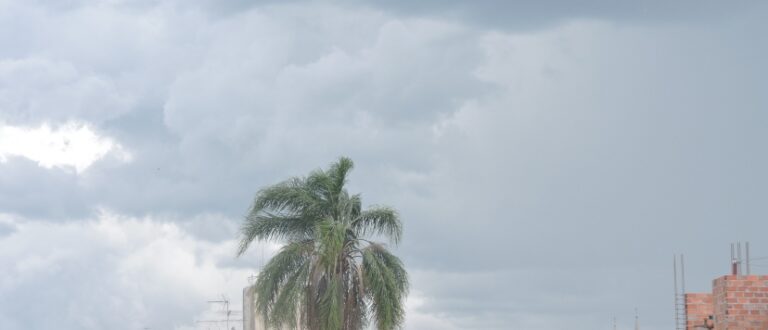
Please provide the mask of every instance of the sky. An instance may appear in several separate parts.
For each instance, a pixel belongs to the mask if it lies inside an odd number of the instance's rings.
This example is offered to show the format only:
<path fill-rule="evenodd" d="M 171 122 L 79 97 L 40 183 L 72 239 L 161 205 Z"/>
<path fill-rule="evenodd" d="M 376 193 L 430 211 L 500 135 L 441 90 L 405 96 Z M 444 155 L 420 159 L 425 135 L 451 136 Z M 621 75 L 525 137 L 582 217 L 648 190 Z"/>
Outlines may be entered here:
<path fill-rule="evenodd" d="M 235 258 L 239 227 L 255 193 L 262 187 L 324 167 L 343 155 L 355 160 L 349 191 L 362 193 L 364 205 L 388 205 L 400 210 L 405 232 L 401 245 L 392 248 L 404 261 L 412 280 L 405 329 L 611 329 L 614 316 L 619 329 L 633 329 L 636 308 L 642 329 L 657 330 L 673 328 L 672 255 L 685 253 L 687 290 L 708 292 L 713 279 L 728 272 L 729 243 L 751 240 L 753 257 L 768 256 L 768 170 L 768 44 L 764 43 L 768 3 L 760 1 L 398 1 L 312 1 L 114 0 L 22 1 L 0 0 L 0 317 L 1 329 L 192 329 L 212 308 L 205 302 L 226 295 L 237 309 L 241 290 L 280 244 L 258 243 L 243 257 Z M 754 273 L 768 273 L 768 264 L 754 263 Z"/>

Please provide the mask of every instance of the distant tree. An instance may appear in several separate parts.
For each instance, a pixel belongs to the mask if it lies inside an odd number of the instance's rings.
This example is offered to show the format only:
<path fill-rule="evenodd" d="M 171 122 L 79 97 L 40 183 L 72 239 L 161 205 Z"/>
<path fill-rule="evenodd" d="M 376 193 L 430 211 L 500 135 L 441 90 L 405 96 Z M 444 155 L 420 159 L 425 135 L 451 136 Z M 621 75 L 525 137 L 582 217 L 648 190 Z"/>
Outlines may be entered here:
<path fill-rule="evenodd" d="M 285 243 L 278 253 L 263 267 L 255 284 L 257 310 L 268 327 L 277 329 L 344 330 L 357 330 L 367 327 L 371 320 L 377 329 L 385 330 L 401 328 L 404 320 L 404 301 L 409 287 L 407 273 L 401 260 L 389 252 L 384 245 L 366 239 L 367 235 L 382 236 L 397 244 L 402 237 L 402 226 L 396 211 L 388 207 L 374 207 L 362 210 L 360 194 L 349 195 L 344 187 L 354 163 L 348 158 L 342 157 L 326 170 L 315 170 L 305 177 L 295 177 L 260 190 L 241 229 L 241 239 L 238 256 L 243 255 L 254 240 L 271 240 Z"/>

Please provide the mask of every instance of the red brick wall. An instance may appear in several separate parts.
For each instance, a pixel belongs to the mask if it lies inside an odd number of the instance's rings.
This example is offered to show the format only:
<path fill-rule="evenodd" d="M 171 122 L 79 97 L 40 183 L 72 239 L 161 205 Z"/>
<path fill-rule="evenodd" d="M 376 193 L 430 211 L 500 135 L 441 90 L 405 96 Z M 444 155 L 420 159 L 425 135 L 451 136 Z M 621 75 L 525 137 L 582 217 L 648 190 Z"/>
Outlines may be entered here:
<path fill-rule="evenodd" d="M 687 319 L 686 330 L 691 330 L 708 329 L 707 325 L 712 323 L 709 319 L 712 314 L 713 316 L 713 298 L 712 294 L 706 293 L 689 293 L 685 295 L 685 304 Z"/>
<path fill-rule="evenodd" d="M 715 330 L 768 330 L 768 276 L 760 275 L 729 275 L 713 280 L 713 297 L 715 321 Z"/>

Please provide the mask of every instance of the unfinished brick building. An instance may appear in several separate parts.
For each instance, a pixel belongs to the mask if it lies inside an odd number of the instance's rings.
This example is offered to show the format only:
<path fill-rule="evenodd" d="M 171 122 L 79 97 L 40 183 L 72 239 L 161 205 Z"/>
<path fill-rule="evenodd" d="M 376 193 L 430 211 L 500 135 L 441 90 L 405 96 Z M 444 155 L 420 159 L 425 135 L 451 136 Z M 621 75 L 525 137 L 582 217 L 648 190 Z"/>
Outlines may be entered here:
<path fill-rule="evenodd" d="M 685 293 L 686 330 L 702 330 L 706 329 L 723 330 L 768 330 L 768 275 L 726 275 L 713 280 L 713 293 Z"/>

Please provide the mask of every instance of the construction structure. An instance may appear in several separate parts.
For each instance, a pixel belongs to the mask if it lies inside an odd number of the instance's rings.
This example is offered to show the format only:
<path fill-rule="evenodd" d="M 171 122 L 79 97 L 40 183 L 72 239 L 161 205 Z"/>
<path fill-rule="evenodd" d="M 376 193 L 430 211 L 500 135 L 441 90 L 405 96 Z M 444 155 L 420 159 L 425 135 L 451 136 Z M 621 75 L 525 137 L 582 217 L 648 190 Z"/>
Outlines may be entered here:
<path fill-rule="evenodd" d="M 745 243 L 746 253 L 742 254 L 742 243 L 736 243 L 731 245 L 730 275 L 722 276 L 713 280 L 712 293 L 686 293 L 684 286 L 684 275 L 680 279 L 680 288 L 678 284 L 677 258 L 674 263 L 675 281 L 675 321 L 676 329 L 685 330 L 764 330 L 768 329 L 768 275 L 751 275 L 749 249 L 749 243 Z M 680 273 L 684 274 L 684 266 L 681 256 L 680 263 Z"/>
<path fill-rule="evenodd" d="M 243 289 L 243 330 L 256 330 L 256 324 L 255 315 L 257 314 L 255 310 L 255 289 L 253 285 L 250 285 Z"/>
<path fill-rule="evenodd" d="M 263 322 L 259 316 L 258 311 L 257 313 L 255 303 L 256 297 L 255 286 L 256 276 L 250 276 L 248 279 L 249 285 L 243 289 L 243 330 L 265 330 Z"/>
<path fill-rule="evenodd" d="M 264 320 L 256 309 L 256 303 L 255 303 L 257 296 L 255 286 L 256 276 L 252 276 L 248 278 L 249 285 L 243 289 L 243 315 L 242 322 L 243 320 L 242 330 L 267 330 Z M 296 315 L 297 319 L 296 320 L 298 324 L 300 322 L 299 315 Z M 287 326 L 277 330 L 289 330 Z M 271 327 L 270 327 L 270 329 L 276 329 Z"/>

